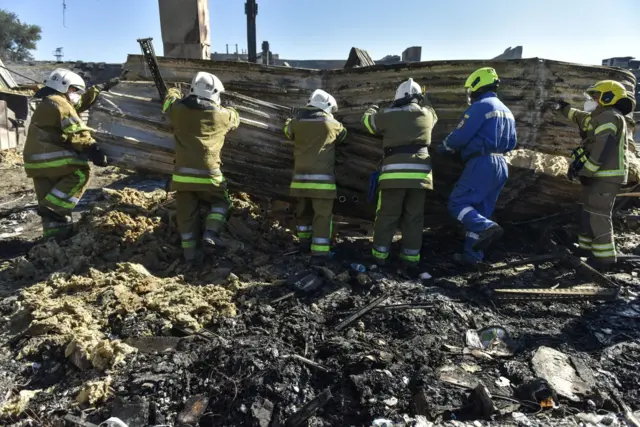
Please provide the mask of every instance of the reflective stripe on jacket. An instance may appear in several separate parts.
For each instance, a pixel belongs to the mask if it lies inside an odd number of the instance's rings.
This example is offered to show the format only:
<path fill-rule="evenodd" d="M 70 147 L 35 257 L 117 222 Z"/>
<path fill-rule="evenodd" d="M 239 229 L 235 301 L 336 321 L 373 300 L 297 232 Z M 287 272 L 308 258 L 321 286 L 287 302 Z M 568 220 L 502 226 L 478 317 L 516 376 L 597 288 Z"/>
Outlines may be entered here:
<path fill-rule="evenodd" d="M 589 154 L 584 166 L 580 171 L 578 175 L 592 178 L 596 178 L 600 181 L 626 185 L 628 177 L 628 165 L 627 154 L 629 139 L 627 124 L 625 117 L 618 111 L 611 107 L 599 107 L 591 113 L 584 112 L 571 107 L 565 107 L 562 111 L 565 116 L 578 125 L 582 131 L 584 138 L 582 144 L 584 148 Z"/>
<path fill-rule="evenodd" d="M 51 91 L 51 95 L 44 97 L 37 107 L 31 120 L 23 153 L 25 169 L 28 177 L 51 177 L 68 175 L 79 169 L 89 169 L 89 162 L 80 155 L 96 142 L 90 134 L 91 129 L 79 118 L 78 113 L 87 109 L 97 100 L 100 90 L 95 87 L 90 87 L 82 96 L 80 103 L 75 107 L 70 103 L 65 95 Z"/>
<path fill-rule="evenodd" d="M 174 133 L 176 158 L 172 178 L 171 189 L 178 191 L 195 191 L 202 190 L 203 186 L 210 187 L 218 187 L 222 191 L 226 190 L 227 183 L 221 171 L 221 153 L 227 132 L 236 129 L 239 125 L 239 115 L 235 109 L 220 106 L 210 101 L 190 96 L 181 99 L 180 91 L 172 87 L 168 92 L 163 105 L 163 111 L 169 114 Z"/>
<path fill-rule="evenodd" d="M 369 133 L 383 136 L 383 149 L 391 149 L 395 148 L 404 152 L 384 156 L 378 181 L 380 189 L 401 188 L 433 189 L 431 161 L 428 150 L 431 140 L 431 133 L 437 121 L 437 115 L 426 98 L 423 106 L 413 103 L 398 107 L 387 108 L 378 112 L 374 109 L 367 110 L 362 119 L 362 123 Z"/>
<path fill-rule="evenodd" d="M 283 130 L 286 136 L 294 142 L 294 166 L 292 180 L 290 188 L 290 196 L 297 197 L 334 198 L 337 196 L 337 191 L 334 171 L 335 161 L 335 144 L 344 141 L 347 135 L 347 131 L 341 123 L 334 119 L 332 115 L 316 108 L 308 107 L 301 109 L 295 117 L 287 120 Z"/>
<path fill-rule="evenodd" d="M 443 144 L 448 150 L 460 152 L 463 161 L 476 153 L 487 155 L 497 153 L 506 153 L 514 149 L 517 143 L 516 124 L 514 116 L 511 112 L 493 92 L 489 92 L 480 96 L 465 112 L 456 129 L 448 135 Z"/>

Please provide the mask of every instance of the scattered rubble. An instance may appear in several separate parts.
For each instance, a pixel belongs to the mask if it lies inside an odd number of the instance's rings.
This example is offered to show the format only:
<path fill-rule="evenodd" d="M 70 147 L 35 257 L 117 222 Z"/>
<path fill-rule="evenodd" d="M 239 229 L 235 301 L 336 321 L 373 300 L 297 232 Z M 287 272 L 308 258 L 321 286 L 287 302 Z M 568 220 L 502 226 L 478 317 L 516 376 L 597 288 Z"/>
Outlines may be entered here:
<path fill-rule="evenodd" d="M 584 301 L 519 301 L 493 306 L 486 297 L 491 288 L 547 286 L 562 279 L 568 286 L 590 281 L 565 265 L 548 262 L 527 270 L 501 269 L 485 274 L 458 271 L 448 260 L 460 242 L 446 229 L 425 234 L 425 268 L 433 277 L 427 282 L 399 277 L 394 268 L 356 272 L 350 264 L 363 261 L 369 241 L 356 235 L 339 242 L 334 259 L 324 268 L 308 268 L 305 255 L 297 253 L 289 216 L 274 214 L 242 194 L 232 195 L 234 208 L 226 240 L 238 243 L 230 254 L 208 253 L 206 263 L 196 270 L 180 261 L 179 238 L 175 230 L 173 198 L 161 190 L 150 192 L 105 190 L 76 225 L 76 235 L 65 242 L 37 244 L 24 256 L 2 263 L 0 279 L 11 285 L 0 302 L 0 341 L 5 355 L 0 357 L 0 424 L 38 418 L 51 421 L 82 416 L 87 407 L 86 422 L 97 425 L 114 416 L 127 425 L 258 425 L 392 425 L 396 426 L 467 425 L 616 425 L 624 411 L 609 390 L 618 390 L 632 411 L 640 409 L 639 331 L 629 318 L 618 315 L 634 307 L 626 302 L 640 283 L 636 276 L 620 272 L 626 282 L 622 301 L 603 303 Z M 521 237 L 502 245 L 494 256 L 532 252 Z M 604 346 L 598 334 L 608 336 Z M 436 252 L 429 242 L 439 242 Z"/>

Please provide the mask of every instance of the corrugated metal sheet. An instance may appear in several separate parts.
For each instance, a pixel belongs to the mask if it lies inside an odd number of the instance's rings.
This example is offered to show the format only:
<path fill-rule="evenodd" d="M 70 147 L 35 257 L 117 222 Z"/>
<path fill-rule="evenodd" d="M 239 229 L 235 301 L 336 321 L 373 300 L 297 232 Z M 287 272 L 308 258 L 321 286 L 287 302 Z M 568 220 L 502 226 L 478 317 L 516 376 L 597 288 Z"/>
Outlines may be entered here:
<path fill-rule="evenodd" d="M 580 106 L 584 88 L 603 77 L 622 81 L 630 88 L 634 83 L 633 76 L 625 71 L 601 67 L 590 67 L 538 59 L 489 62 L 477 61 L 442 61 L 326 71 L 261 66 L 256 64 L 159 58 L 159 64 L 166 82 L 189 82 L 196 72 L 204 70 L 215 73 L 224 83 L 227 90 L 256 98 L 264 102 L 241 101 L 241 115 L 245 121 L 240 129 L 230 134 L 223 153 L 223 167 L 232 184 L 248 192 L 281 198 L 287 195 L 293 161 L 291 143 L 284 138 L 281 129 L 289 108 L 267 105 L 272 103 L 287 107 L 303 105 L 310 93 L 317 88 L 324 88 L 335 96 L 341 109 L 335 116 L 349 127 L 350 134 L 346 144 L 338 149 L 336 173 L 340 193 L 350 202 L 355 196 L 359 201 L 348 206 L 352 215 L 372 213 L 372 207 L 365 202 L 370 174 L 377 166 L 382 152 L 379 140 L 366 134 L 358 122 L 364 110 L 370 104 L 383 105 L 391 100 L 398 84 L 410 76 L 426 87 L 439 116 L 432 140 L 439 143 L 457 123 L 467 104 L 462 85 L 468 74 L 477 68 L 489 64 L 495 66 L 502 79 L 501 97 L 512 110 L 517 119 L 520 147 L 543 153 L 567 155 L 578 142 L 578 133 L 567 121 L 548 108 L 549 100 L 562 96 Z M 124 94 L 105 95 L 121 109 L 121 113 L 93 110 L 91 126 L 100 126 L 111 135 L 101 137 L 124 159 L 132 145 L 145 152 L 156 169 L 170 170 L 173 142 L 166 119 L 160 114 L 160 104 L 152 83 L 131 82 L 123 83 L 113 90 Z M 580 186 L 565 179 L 537 173 L 530 167 L 512 167 L 510 180 L 500 199 L 500 207 L 511 214 L 534 215 L 563 208 L 574 202 Z M 430 213 L 445 212 L 445 201 L 461 170 L 461 165 L 447 158 L 438 157 L 434 162 L 435 191 L 429 193 Z M 127 78 L 146 78 L 140 55 L 130 55 L 125 68 L 132 69 Z"/>
<path fill-rule="evenodd" d="M 354 68 L 372 66 L 376 64 L 372 59 L 367 51 L 359 48 L 352 47 L 345 65 L 344 64 L 344 69 L 349 69 Z"/>

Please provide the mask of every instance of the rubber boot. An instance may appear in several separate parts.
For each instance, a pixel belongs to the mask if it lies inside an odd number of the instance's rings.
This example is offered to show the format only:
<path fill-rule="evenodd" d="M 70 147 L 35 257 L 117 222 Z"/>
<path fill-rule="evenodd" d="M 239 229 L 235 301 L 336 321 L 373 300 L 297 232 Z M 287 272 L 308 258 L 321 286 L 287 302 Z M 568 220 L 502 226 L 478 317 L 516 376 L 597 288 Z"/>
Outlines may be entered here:
<path fill-rule="evenodd" d="M 326 265 L 326 264 L 329 259 L 330 258 L 326 256 L 322 256 L 314 255 L 315 256 L 311 256 L 309 263 L 312 266 L 322 266 Z"/>
<path fill-rule="evenodd" d="M 311 240 L 309 239 L 301 239 L 299 243 L 299 250 L 301 254 L 307 254 L 311 252 Z"/>
<path fill-rule="evenodd" d="M 206 230 L 203 234 L 203 243 L 205 246 L 223 248 L 224 244 L 222 240 L 216 232 L 210 230 Z"/>
<path fill-rule="evenodd" d="M 483 251 L 487 249 L 491 244 L 502 237 L 504 230 L 498 224 L 494 224 L 479 234 L 478 239 L 472 247 L 473 251 Z"/>
<path fill-rule="evenodd" d="M 419 276 L 419 266 L 417 262 L 411 262 L 403 260 L 401 264 L 400 270 L 401 274 L 408 278 L 413 279 L 417 279 Z"/>

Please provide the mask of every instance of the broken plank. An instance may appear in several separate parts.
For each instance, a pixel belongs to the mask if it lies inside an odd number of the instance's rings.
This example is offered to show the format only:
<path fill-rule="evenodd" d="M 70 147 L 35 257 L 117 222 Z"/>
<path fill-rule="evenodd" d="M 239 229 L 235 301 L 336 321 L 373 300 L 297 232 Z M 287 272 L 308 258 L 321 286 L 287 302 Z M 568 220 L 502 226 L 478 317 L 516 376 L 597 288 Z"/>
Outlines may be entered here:
<path fill-rule="evenodd" d="M 334 328 L 336 331 L 340 331 L 358 319 L 366 314 L 370 311 L 384 302 L 389 296 L 383 294 L 383 295 L 377 298 L 349 317 L 341 322 Z"/>

